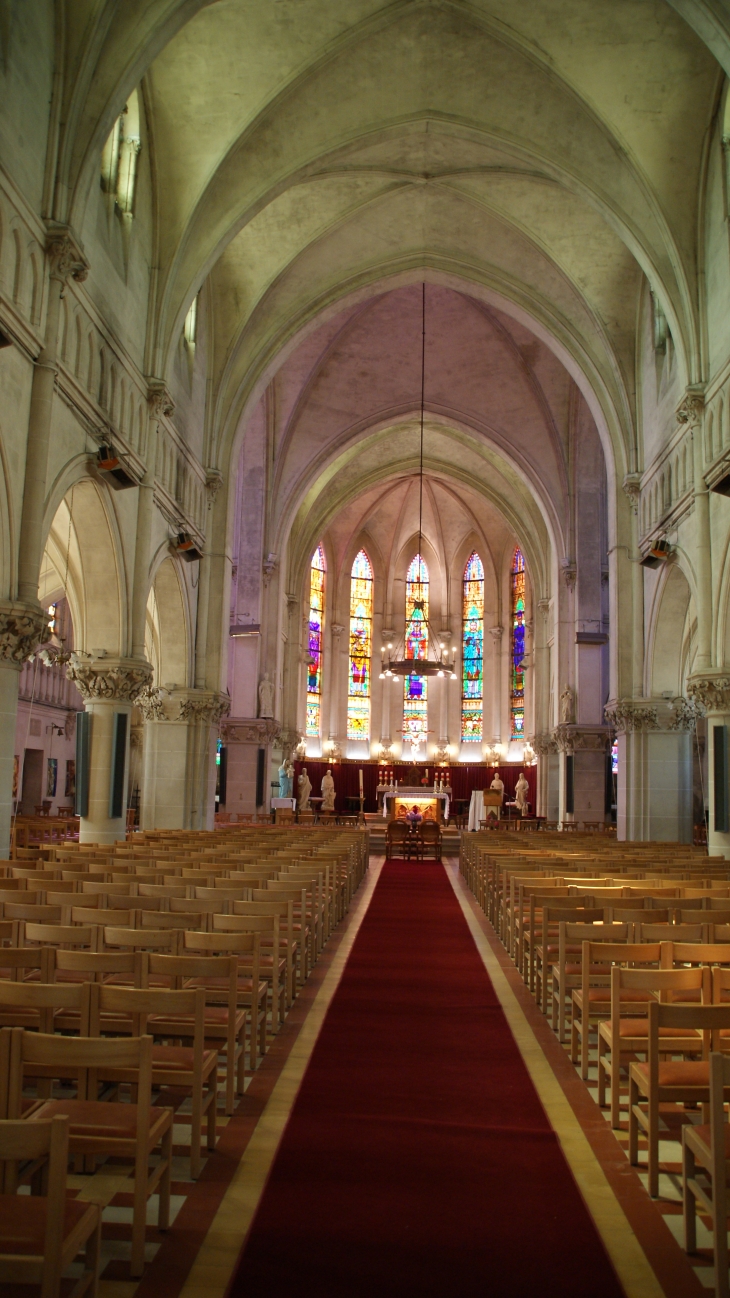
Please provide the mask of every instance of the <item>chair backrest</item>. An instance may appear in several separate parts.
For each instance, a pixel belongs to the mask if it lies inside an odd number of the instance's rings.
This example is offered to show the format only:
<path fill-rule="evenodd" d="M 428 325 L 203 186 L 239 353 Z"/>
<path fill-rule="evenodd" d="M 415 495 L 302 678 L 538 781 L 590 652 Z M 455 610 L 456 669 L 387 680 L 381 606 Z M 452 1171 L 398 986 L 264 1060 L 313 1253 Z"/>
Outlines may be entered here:
<path fill-rule="evenodd" d="M 92 988 L 89 1036 L 99 1036 L 102 1030 L 104 1014 L 129 1016 L 132 1022 L 134 1036 L 145 1036 L 149 1016 L 153 1015 L 168 1018 L 191 1016 L 194 1021 L 195 1041 L 194 1048 L 201 1060 L 204 1043 L 204 1027 L 205 993 L 203 988 L 126 988 L 97 984 Z"/>
<path fill-rule="evenodd" d="M 148 929 L 173 929 L 182 930 L 186 928 L 204 927 L 204 916 L 202 911 L 181 913 L 163 912 L 153 911 L 155 912 L 141 911 L 139 917 L 139 927 L 141 931 Z"/>
<path fill-rule="evenodd" d="M 675 964 L 721 965 L 726 964 L 730 966 L 730 943 L 680 942 L 671 941 L 663 945 L 666 951 L 665 963 L 669 966 Z"/>
<path fill-rule="evenodd" d="M 82 1035 L 89 1035 L 89 1007 L 90 985 L 86 983 L 56 983 L 12 982 L 0 979 L 0 1004 L 3 1008 L 24 1009 L 38 1011 L 41 1032 L 53 1033 L 54 1028 L 54 1014 L 56 1010 L 72 1010 L 79 1012 L 79 1030 Z"/>
<path fill-rule="evenodd" d="M 135 929 L 108 925 L 103 928 L 103 949 L 113 948 L 137 950 L 167 950 L 172 953 L 177 951 L 179 946 L 178 935 L 178 929 L 161 929 L 157 926 L 153 929 Z"/>
<path fill-rule="evenodd" d="M 654 992 L 660 1001 L 672 1002 L 675 997 L 681 1002 L 683 992 L 700 990 L 702 1004 L 710 1004 L 712 1000 L 712 981 L 709 968 L 679 969 L 654 968 L 650 969 L 627 968 L 615 964 L 611 970 L 611 992 L 612 1020 L 620 1018 L 622 1005 L 621 991 L 627 989 Z"/>
<path fill-rule="evenodd" d="M 72 1037 L 31 1032 L 21 1028 L 14 1028 L 12 1034 L 9 1091 L 9 1111 L 11 1118 L 21 1115 L 23 1079 L 26 1068 L 32 1075 L 33 1065 L 43 1067 L 45 1077 L 53 1074 L 53 1069 L 58 1069 L 58 1077 L 65 1078 L 76 1075 L 81 1098 L 88 1098 L 85 1094 L 89 1070 L 102 1077 L 105 1069 L 123 1069 L 136 1070 L 137 1100 L 137 1131 L 146 1133 L 149 1126 L 149 1112 L 151 1101 L 151 1082 L 152 1040 L 151 1036 L 115 1038 Z"/>
<path fill-rule="evenodd" d="M 693 943 L 701 942 L 703 937 L 703 924 L 680 925 L 664 924 L 648 924 L 642 923 L 634 925 L 634 941 L 653 943 L 658 942 L 677 941 Z"/>
<path fill-rule="evenodd" d="M 13 1251 L 14 1278 L 21 1283 L 40 1282 L 43 1297 L 60 1291 L 60 1285 L 69 1142 L 69 1116 L 59 1114 L 50 1119 L 30 1122 L 22 1119 L 5 1120 L 0 1123 L 0 1164 L 7 1164 L 9 1173 L 7 1190 L 13 1191 L 15 1181 L 15 1167 L 20 1163 L 48 1162 L 45 1179 L 46 1201 L 45 1226 L 41 1267 L 38 1275 L 38 1252 L 24 1252 L 19 1239 Z"/>
<path fill-rule="evenodd" d="M 98 931 L 96 927 L 89 926 L 36 924 L 28 922 L 24 927 L 24 936 L 27 944 L 35 944 L 59 947 L 78 947 L 95 950 L 98 939 Z"/>
<path fill-rule="evenodd" d="M 8 970 L 10 980 L 22 980 L 35 972 L 40 972 L 40 979 L 44 982 L 50 981 L 47 977 L 51 948 L 45 947 L 4 947 L 0 948 L 0 970 Z"/>
<path fill-rule="evenodd" d="M 4 907 L 4 917 L 8 919 L 22 920 L 32 922 L 56 924 L 60 923 L 62 918 L 61 906 L 38 905 L 13 902 L 5 902 Z"/>
<path fill-rule="evenodd" d="M 659 1032 L 662 1027 L 686 1029 L 693 1029 L 709 1034 L 711 1049 L 716 1049 L 719 1043 L 721 1032 L 730 1029 L 730 1004 L 693 1005 L 679 1004 L 664 1004 L 654 1001 L 648 1005 L 648 1040 L 650 1084 L 656 1087 L 658 1076 L 658 1065 L 660 1049 L 660 1039 Z"/>
<path fill-rule="evenodd" d="M 138 953 L 117 951 L 105 952 L 93 952 L 74 950 L 57 949 L 48 951 L 50 980 L 55 976 L 56 972 L 70 972 L 81 975 L 88 980 L 101 982 L 107 977 L 123 975 L 138 983 L 140 976 L 140 962 Z"/>

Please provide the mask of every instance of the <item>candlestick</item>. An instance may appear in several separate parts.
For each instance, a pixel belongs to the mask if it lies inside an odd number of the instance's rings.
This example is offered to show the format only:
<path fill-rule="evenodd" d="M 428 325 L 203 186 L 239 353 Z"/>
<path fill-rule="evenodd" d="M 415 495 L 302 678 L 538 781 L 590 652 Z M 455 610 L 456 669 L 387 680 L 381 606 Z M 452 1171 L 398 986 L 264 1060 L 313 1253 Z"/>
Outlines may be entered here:
<path fill-rule="evenodd" d="M 359 782 L 360 794 L 362 797 L 363 791 L 363 770 L 359 768 Z"/>

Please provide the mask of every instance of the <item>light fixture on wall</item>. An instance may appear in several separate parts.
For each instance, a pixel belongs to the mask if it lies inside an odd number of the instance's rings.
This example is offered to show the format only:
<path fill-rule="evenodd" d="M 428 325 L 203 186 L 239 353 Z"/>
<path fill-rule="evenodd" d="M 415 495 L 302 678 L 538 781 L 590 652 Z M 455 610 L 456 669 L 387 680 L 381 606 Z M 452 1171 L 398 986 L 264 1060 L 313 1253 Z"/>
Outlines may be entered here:
<path fill-rule="evenodd" d="M 640 562 L 642 566 L 650 568 L 656 568 L 668 560 L 672 552 L 672 548 L 670 544 L 666 539 L 661 538 L 653 541 L 646 555 L 641 558 Z"/>
<path fill-rule="evenodd" d="M 449 661 L 449 651 L 439 641 L 432 631 L 423 600 L 415 600 L 413 609 L 422 612 L 426 643 L 426 657 L 422 659 L 407 658 L 405 632 L 395 645 L 388 643 L 387 658 L 383 657 L 381 677 L 425 677 L 434 676 L 450 678 L 454 676 L 454 663 Z M 419 485 L 419 503 L 418 554 L 422 555 L 422 539 L 424 469 L 423 465 L 424 451 L 425 384 L 425 319 L 426 289 L 425 281 L 422 285 L 422 329 L 419 463 L 418 479 Z M 413 745 L 412 756 L 417 751 Z"/>
<path fill-rule="evenodd" d="M 124 464 L 114 448 L 108 443 L 99 448 L 96 458 L 96 466 L 103 478 L 116 490 L 127 489 L 138 485 L 137 480 Z"/>
<path fill-rule="evenodd" d="M 188 562 L 193 562 L 199 560 L 202 556 L 201 551 L 193 538 L 188 533 L 180 532 L 172 543 L 175 553 Z"/>

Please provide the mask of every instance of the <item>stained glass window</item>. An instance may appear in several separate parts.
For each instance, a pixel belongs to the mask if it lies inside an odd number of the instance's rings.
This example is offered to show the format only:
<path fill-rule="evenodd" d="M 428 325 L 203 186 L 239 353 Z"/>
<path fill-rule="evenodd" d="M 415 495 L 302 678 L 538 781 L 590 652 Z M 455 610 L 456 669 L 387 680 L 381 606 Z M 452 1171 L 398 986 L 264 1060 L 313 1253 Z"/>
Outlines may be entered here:
<path fill-rule="evenodd" d="M 306 737 L 318 738 L 321 733 L 321 702 L 322 680 L 323 630 L 325 587 L 325 562 L 321 544 L 312 557 L 310 568 L 310 581 L 308 635 Z"/>
<path fill-rule="evenodd" d="M 514 554 L 511 577 L 511 690 L 510 694 L 511 740 L 524 740 L 524 670 L 522 665 L 525 651 L 525 569 L 523 556 L 518 547 Z"/>
<path fill-rule="evenodd" d="M 428 657 L 429 576 L 427 567 L 421 555 L 415 555 L 408 570 L 406 582 L 406 612 L 405 659 L 422 660 Z M 404 702 L 403 739 L 418 745 L 426 743 L 428 730 L 427 703 L 427 678 L 414 672 L 404 678 Z"/>
<path fill-rule="evenodd" d="M 373 597 L 373 578 L 371 565 L 365 550 L 360 550 L 356 556 L 351 570 L 348 693 L 347 714 L 347 739 L 368 741 L 370 737 L 370 710 Z"/>
<path fill-rule="evenodd" d="M 482 562 L 476 552 L 470 556 L 465 568 L 463 581 L 462 718 L 461 732 L 462 740 L 469 742 L 481 742 L 483 738 L 483 656 L 484 634 L 484 570 Z"/>

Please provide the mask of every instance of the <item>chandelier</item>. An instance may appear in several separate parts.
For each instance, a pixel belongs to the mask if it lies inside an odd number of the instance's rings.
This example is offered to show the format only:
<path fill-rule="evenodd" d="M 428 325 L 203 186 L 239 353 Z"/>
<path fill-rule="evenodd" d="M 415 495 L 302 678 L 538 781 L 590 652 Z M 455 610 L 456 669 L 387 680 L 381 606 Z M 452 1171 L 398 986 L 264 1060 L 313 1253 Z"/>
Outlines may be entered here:
<path fill-rule="evenodd" d="M 425 599 L 416 599 L 413 604 L 413 612 L 420 612 L 426 648 L 425 656 L 417 658 L 407 655 L 406 632 L 395 645 L 389 644 L 383 650 L 381 678 L 394 677 L 454 677 L 454 663 L 448 661 L 448 650 L 433 632 L 427 615 Z M 425 281 L 422 285 L 422 331 L 419 460 L 418 482 L 419 494 L 418 557 L 422 555 L 422 527 L 423 517 L 425 374 Z"/>

